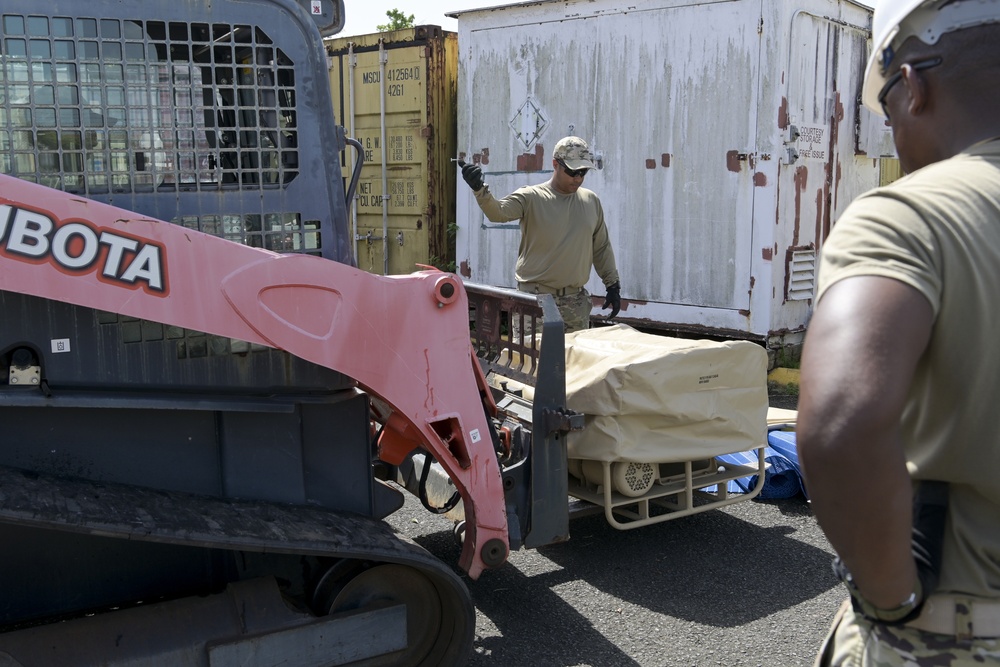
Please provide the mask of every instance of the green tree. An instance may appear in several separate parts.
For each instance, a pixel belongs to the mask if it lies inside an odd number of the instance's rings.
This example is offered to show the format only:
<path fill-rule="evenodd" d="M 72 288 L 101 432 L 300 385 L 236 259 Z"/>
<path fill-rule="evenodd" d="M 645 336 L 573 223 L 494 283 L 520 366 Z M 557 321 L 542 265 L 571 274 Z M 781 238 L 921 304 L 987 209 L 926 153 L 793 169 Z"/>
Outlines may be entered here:
<path fill-rule="evenodd" d="M 386 15 L 389 19 L 389 23 L 375 26 L 379 32 L 384 32 L 414 27 L 415 18 L 412 14 L 408 16 L 398 9 L 393 9 L 386 12 Z"/>

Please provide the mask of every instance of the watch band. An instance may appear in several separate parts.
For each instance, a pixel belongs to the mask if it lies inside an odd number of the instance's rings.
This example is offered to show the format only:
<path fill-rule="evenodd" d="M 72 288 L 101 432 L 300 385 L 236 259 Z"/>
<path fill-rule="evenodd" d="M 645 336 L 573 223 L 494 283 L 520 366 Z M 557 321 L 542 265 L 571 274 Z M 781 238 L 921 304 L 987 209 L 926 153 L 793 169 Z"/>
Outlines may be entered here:
<path fill-rule="evenodd" d="M 897 625 L 905 623 L 918 615 L 924 602 L 924 597 L 921 583 L 918 576 L 915 585 L 915 590 L 911 592 L 909 597 L 894 608 L 881 608 L 876 606 L 863 597 L 852 576 L 839 557 L 836 557 L 833 562 L 833 569 L 835 573 L 848 589 L 854 610 L 869 620 L 889 625 Z"/>

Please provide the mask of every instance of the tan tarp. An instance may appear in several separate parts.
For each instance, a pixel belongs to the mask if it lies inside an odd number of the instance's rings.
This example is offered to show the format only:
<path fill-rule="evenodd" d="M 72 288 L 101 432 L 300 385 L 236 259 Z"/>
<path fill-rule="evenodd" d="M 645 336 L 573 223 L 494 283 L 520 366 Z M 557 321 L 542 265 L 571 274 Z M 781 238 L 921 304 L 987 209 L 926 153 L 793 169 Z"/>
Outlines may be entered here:
<path fill-rule="evenodd" d="M 622 324 L 566 334 L 566 358 L 567 408 L 586 414 L 586 429 L 569 434 L 567 441 L 569 457 L 609 461 L 632 461 L 647 463 L 690 460 L 747 450 L 766 444 L 768 401 L 766 381 L 767 353 L 761 346 L 745 341 L 719 342 L 673 338 L 643 333 Z"/>

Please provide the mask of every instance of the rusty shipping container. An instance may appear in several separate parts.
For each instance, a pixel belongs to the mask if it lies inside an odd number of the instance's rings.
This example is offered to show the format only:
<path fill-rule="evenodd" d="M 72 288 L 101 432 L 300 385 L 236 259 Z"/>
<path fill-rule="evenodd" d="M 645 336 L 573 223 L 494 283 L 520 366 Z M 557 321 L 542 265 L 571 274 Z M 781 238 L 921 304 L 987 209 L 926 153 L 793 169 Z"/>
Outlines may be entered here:
<path fill-rule="evenodd" d="M 363 148 L 364 160 L 352 208 L 358 267 L 379 274 L 406 274 L 417 270 L 417 264 L 432 264 L 443 268 L 454 267 L 454 236 L 448 229 L 455 224 L 455 167 L 450 161 L 456 154 L 457 34 L 434 26 L 420 26 L 408 29 L 328 40 L 332 100 L 337 121 L 345 127 L 349 137 L 359 140 Z M 345 155 L 345 175 L 353 173 L 356 156 L 350 149 Z"/>
<path fill-rule="evenodd" d="M 881 157 L 895 154 L 886 123 L 859 105 L 860 84 L 870 47 L 871 8 L 848 0 L 732 0 L 728 1 L 646 0 L 625 4 L 607 0 L 545 0 L 454 13 L 460 42 L 458 125 L 459 151 L 482 166 L 495 196 L 551 178 L 551 148 L 565 134 L 584 137 L 598 156 L 598 167 L 584 183 L 601 196 L 621 275 L 624 322 L 644 328 L 755 340 L 776 348 L 801 342 L 814 295 L 816 259 L 833 222 L 855 196 L 879 184 Z M 463 182 L 457 190 L 458 220 L 457 257 L 462 275 L 474 281 L 512 287 L 519 236 L 518 223 L 494 224 L 486 220 Z M 603 286 L 593 272 L 587 287 L 595 297 L 594 316 L 599 316 Z"/>

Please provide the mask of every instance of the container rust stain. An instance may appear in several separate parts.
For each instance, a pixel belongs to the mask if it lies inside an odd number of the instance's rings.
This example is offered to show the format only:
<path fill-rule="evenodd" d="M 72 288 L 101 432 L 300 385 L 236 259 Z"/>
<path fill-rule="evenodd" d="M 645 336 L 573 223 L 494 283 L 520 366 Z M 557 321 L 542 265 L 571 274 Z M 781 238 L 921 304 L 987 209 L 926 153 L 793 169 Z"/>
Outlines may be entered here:
<path fill-rule="evenodd" d="M 787 128 L 789 124 L 788 109 L 788 102 L 786 97 L 782 97 L 781 105 L 779 107 L 777 124 L 779 128 L 783 130 Z"/>
<path fill-rule="evenodd" d="M 671 154 L 667 153 L 663 153 L 661 156 L 661 166 L 665 168 L 669 168 L 671 160 Z"/>
<path fill-rule="evenodd" d="M 841 164 L 836 149 L 839 139 L 840 126 L 844 119 L 844 108 L 839 90 L 835 95 L 835 115 L 831 125 L 829 154 L 832 160 L 826 166 L 826 210 L 821 223 L 817 230 L 817 240 L 825 239 L 829 234 L 832 224 L 832 211 L 836 209 L 841 177 Z"/>
<path fill-rule="evenodd" d="M 795 245 L 799 244 L 801 216 L 802 194 L 805 189 L 808 177 L 808 168 L 801 166 L 795 169 L 794 181 L 795 185 L 794 206 L 795 216 L 794 214 L 793 236 L 792 243 Z"/>
<path fill-rule="evenodd" d="M 534 153 L 523 153 L 517 156 L 516 162 L 517 170 L 530 172 L 535 171 L 540 171 L 544 168 L 545 150 L 541 144 L 536 144 Z"/>
<path fill-rule="evenodd" d="M 765 174 L 761 172 L 756 172 L 753 176 L 753 185 L 756 187 L 765 187 L 767 184 L 767 178 Z"/>
<path fill-rule="evenodd" d="M 726 155 L 726 160 L 727 168 L 730 172 L 739 173 L 741 170 L 741 163 L 739 150 L 729 150 Z"/>
<path fill-rule="evenodd" d="M 470 163 L 480 165 L 480 164 L 485 165 L 489 164 L 489 148 L 484 148 L 477 152 L 473 153 L 470 155 L 463 151 L 458 153 L 458 159 Z"/>
<path fill-rule="evenodd" d="M 651 159 L 646 159 L 645 162 L 645 166 L 647 170 L 651 170 L 656 168 L 656 164 L 655 160 Z"/>
<path fill-rule="evenodd" d="M 827 225 L 830 217 L 829 204 L 829 183 L 827 182 L 823 187 L 816 190 L 816 199 L 815 203 L 816 209 L 816 225 L 815 238 L 823 238 L 822 233 L 823 228 Z"/>

